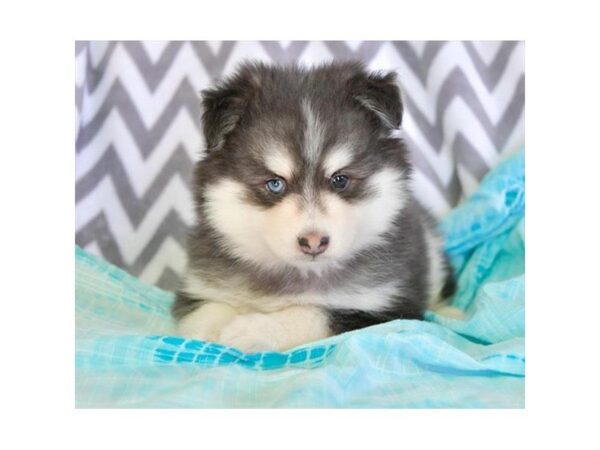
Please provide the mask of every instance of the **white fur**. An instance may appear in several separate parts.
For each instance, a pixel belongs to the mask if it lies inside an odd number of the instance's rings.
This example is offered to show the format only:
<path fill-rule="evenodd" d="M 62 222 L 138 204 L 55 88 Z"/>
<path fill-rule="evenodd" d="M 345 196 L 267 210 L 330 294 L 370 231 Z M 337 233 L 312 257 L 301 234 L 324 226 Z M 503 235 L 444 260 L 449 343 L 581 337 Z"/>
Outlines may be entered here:
<path fill-rule="evenodd" d="M 380 240 L 382 234 L 389 229 L 395 216 L 402 208 L 406 201 L 406 188 L 402 180 L 401 173 L 394 169 L 390 168 L 386 168 L 371 177 L 369 182 L 376 195 L 368 198 L 356 206 L 355 210 L 357 227 L 357 241 L 353 250 L 355 252 L 364 249 Z"/>
<path fill-rule="evenodd" d="M 430 230 L 426 228 L 425 233 L 425 239 L 427 248 L 427 252 L 430 265 L 428 274 L 429 288 L 429 307 L 432 308 L 441 301 L 441 293 L 445 280 L 444 262 L 442 256 L 442 248 L 443 244 L 440 237 L 435 234 Z"/>
<path fill-rule="evenodd" d="M 442 255 L 443 249 L 443 243 L 440 237 L 429 229 L 425 229 L 425 237 L 430 264 L 428 276 L 429 286 L 428 308 L 433 310 L 438 314 L 453 319 L 460 320 L 464 320 L 464 313 L 459 309 L 449 305 L 442 299 L 441 294 L 446 278 L 444 267 L 444 263 Z"/>
<path fill-rule="evenodd" d="M 330 333 L 327 316 L 321 309 L 311 306 L 298 306 L 292 305 L 272 313 L 251 312 L 241 313 L 226 303 L 210 302 L 203 303 L 199 308 L 182 318 L 177 325 L 177 334 L 185 337 L 228 345 L 246 352 L 266 350 L 285 350 L 307 342 L 313 341 L 327 337 Z"/>
<path fill-rule="evenodd" d="M 306 98 L 302 102 L 302 106 L 303 112 L 306 122 L 304 149 L 304 154 L 309 165 L 313 165 L 316 163 L 324 142 L 324 129 L 320 123 L 318 115 L 314 111 L 310 103 Z"/>
<path fill-rule="evenodd" d="M 323 162 L 322 166 L 326 174 L 330 177 L 336 172 L 346 167 L 352 162 L 353 158 L 353 152 L 349 146 L 339 146 L 332 149 L 327 155 Z"/>
<path fill-rule="evenodd" d="M 292 159 L 285 149 L 272 149 L 271 151 L 267 152 L 264 161 L 265 165 L 271 172 L 288 180 L 291 179 L 294 169 L 294 164 Z"/>
<path fill-rule="evenodd" d="M 465 320 L 465 315 L 463 311 L 455 307 L 447 305 L 439 304 L 434 307 L 434 311 L 439 315 L 452 319 L 457 320 Z"/>
<path fill-rule="evenodd" d="M 177 334 L 196 339 L 211 341 L 217 341 L 221 331 L 226 324 L 237 314 L 237 311 L 227 304 L 223 303 L 215 303 L 209 302 L 203 304 L 198 308 L 181 319 L 177 324 Z"/>
<path fill-rule="evenodd" d="M 330 332 L 327 318 L 324 312 L 317 308 L 308 306 L 292 306 L 283 310 L 272 313 L 254 313 L 237 316 L 224 327 L 218 338 L 219 343 L 237 348 L 247 352 L 267 350 L 286 350 L 308 342 L 315 341 L 329 336 Z"/>
<path fill-rule="evenodd" d="M 369 311 L 376 311 L 386 308 L 390 296 L 398 293 L 398 286 L 394 283 L 388 283 L 373 287 L 367 287 L 356 284 L 351 284 L 342 288 L 336 288 L 329 291 L 305 292 L 300 294 L 274 295 L 260 295 L 252 291 L 245 280 L 240 277 L 233 276 L 222 284 L 209 283 L 189 272 L 184 279 L 184 291 L 194 298 L 202 298 L 208 301 L 225 302 L 237 311 L 245 313 L 254 311 L 271 312 L 283 309 L 291 305 L 308 305 L 335 308 L 344 308 Z"/>
<path fill-rule="evenodd" d="M 266 245 L 264 239 L 265 230 L 269 230 L 268 224 L 265 220 L 265 213 L 258 208 L 251 205 L 243 199 L 244 186 L 232 179 L 223 179 L 206 190 L 206 212 L 207 220 L 227 238 L 226 246 L 234 255 L 250 262 L 267 263 L 273 259 L 273 254 Z"/>

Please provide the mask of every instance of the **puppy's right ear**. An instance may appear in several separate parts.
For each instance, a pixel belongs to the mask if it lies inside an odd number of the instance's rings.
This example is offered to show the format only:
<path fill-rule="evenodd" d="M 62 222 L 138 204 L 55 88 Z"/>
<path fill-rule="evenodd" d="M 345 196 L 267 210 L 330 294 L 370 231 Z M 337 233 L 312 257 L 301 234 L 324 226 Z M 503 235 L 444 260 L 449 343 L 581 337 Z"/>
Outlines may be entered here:
<path fill-rule="evenodd" d="M 203 112 L 202 117 L 202 124 L 208 152 L 216 151 L 223 147 L 228 137 L 238 124 L 246 108 L 248 102 L 257 91 L 260 85 L 259 71 L 261 66 L 254 64 L 246 64 L 238 69 L 234 75 L 217 87 L 204 90 L 201 92 Z"/>

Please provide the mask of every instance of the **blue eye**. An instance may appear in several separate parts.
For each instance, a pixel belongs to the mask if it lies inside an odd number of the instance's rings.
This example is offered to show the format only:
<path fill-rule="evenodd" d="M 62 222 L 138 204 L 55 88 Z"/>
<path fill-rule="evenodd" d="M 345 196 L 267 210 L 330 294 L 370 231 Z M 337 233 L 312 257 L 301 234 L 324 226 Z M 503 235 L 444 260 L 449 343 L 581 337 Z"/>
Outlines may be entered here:
<path fill-rule="evenodd" d="M 285 182 L 283 179 L 279 178 L 269 179 L 265 184 L 266 188 L 272 193 L 278 195 L 282 194 L 285 190 Z"/>
<path fill-rule="evenodd" d="M 350 181 L 347 175 L 335 175 L 334 176 L 330 178 L 330 183 L 333 189 L 337 191 L 341 191 L 345 190 L 348 186 Z"/>

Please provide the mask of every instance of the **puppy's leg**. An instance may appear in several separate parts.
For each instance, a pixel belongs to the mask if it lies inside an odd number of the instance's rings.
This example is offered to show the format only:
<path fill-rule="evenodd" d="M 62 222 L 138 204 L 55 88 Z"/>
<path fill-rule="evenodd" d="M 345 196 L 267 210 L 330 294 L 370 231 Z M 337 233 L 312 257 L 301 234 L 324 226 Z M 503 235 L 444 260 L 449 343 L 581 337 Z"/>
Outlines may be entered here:
<path fill-rule="evenodd" d="M 459 309 L 450 305 L 449 300 L 456 291 L 456 283 L 454 279 L 453 269 L 447 256 L 443 250 L 443 242 L 441 237 L 429 229 L 425 229 L 425 238 L 427 245 L 429 264 L 429 275 L 428 279 L 429 287 L 429 295 L 428 308 L 443 316 L 454 319 L 460 320 L 464 320 L 464 313 Z"/>
<path fill-rule="evenodd" d="M 180 336 L 214 342 L 217 342 L 220 333 L 224 326 L 237 314 L 236 310 L 227 304 L 214 302 L 202 302 L 199 307 L 181 318 L 177 324 L 177 332 Z"/>
<path fill-rule="evenodd" d="M 459 320 L 465 320 L 465 315 L 463 311 L 455 307 L 447 305 L 441 304 L 437 304 L 432 310 L 439 315 L 452 319 Z"/>
<path fill-rule="evenodd" d="M 255 313 L 240 315 L 233 318 L 225 327 L 218 338 L 218 342 L 247 352 L 273 350 L 282 351 L 303 344 L 330 336 L 331 332 L 326 314 L 319 308 L 311 306 L 292 306 L 279 311 L 270 313 Z"/>
<path fill-rule="evenodd" d="M 460 320 L 465 320 L 465 315 L 463 311 L 453 306 L 451 306 L 449 297 L 453 294 L 456 288 L 453 280 L 449 278 L 446 282 L 446 284 L 440 294 L 431 298 L 429 302 L 428 307 L 436 313 L 451 319 Z M 447 293 L 450 292 L 450 295 Z"/>

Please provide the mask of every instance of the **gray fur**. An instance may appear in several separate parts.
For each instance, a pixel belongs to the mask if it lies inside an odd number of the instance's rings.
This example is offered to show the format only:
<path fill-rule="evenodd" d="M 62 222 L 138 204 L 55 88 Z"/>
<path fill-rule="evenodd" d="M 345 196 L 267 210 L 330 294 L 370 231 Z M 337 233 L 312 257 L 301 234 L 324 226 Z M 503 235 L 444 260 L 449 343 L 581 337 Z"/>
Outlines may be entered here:
<path fill-rule="evenodd" d="M 337 333 L 397 318 L 421 319 L 426 308 L 429 289 L 427 275 L 429 267 L 424 231 L 425 227 L 433 229 L 433 221 L 408 192 L 406 204 L 397 215 L 383 242 L 361 251 L 339 267 L 320 274 L 304 273 L 290 266 L 283 266 L 278 270 L 268 270 L 233 257 L 223 244 L 224 236 L 204 220 L 205 188 L 223 177 L 229 177 L 249 187 L 268 176 L 263 165 L 261 144 L 268 140 L 282 141 L 292 150 L 296 169 L 293 177 L 302 182 L 290 185 L 291 191 L 306 195 L 311 189 L 315 192 L 328 188 L 319 170 L 319 164 L 337 143 L 350 143 L 357 156 L 349 171 L 358 178 L 366 178 L 385 167 L 394 167 L 409 176 L 410 168 L 404 143 L 399 139 L 390 137 L 390 132 L 401 125 L 402 103 L 394 74 L 368 73 L 359 62 L 329 63 L 309 70 L 295 66 L 269 66 L 257 63 L 246 63 L 233 76 L 215 88 L 203 92 L 203 125 L 207 143 L 207 156 L 196 165 L 193 189 L 198 220 L 189 237 L 189 270 L 202 279 L 225 283 L 233 274 L 247 280 L 247 289 L 258 294 L 283 295 L 319 290 L 331 290 L 349 284 L 372 287 L 391 281 L 398 281 L 398 294 L 390 297 L 388 307 L 377 312 L 337 309 L 328 311 L 331 331 Z M 322 143 L 316 164 L 303 158 L 304 131 L 306 127 L 305 102 L 310 104 L 323 127 Z M 195 309 L 203 301 L 179 292 L 173 308 L 174 318 L 179 319 Z M 281 200 L 263 190 L 249 189 L 246 201 L 267 209 Z M 369 198 L 372 194 L 364 183 L 358 183 L 338 194 L 350 203 Z M 447 264 L 447 283 L 445 296 L 453 293 L 452 275 Z"/>

